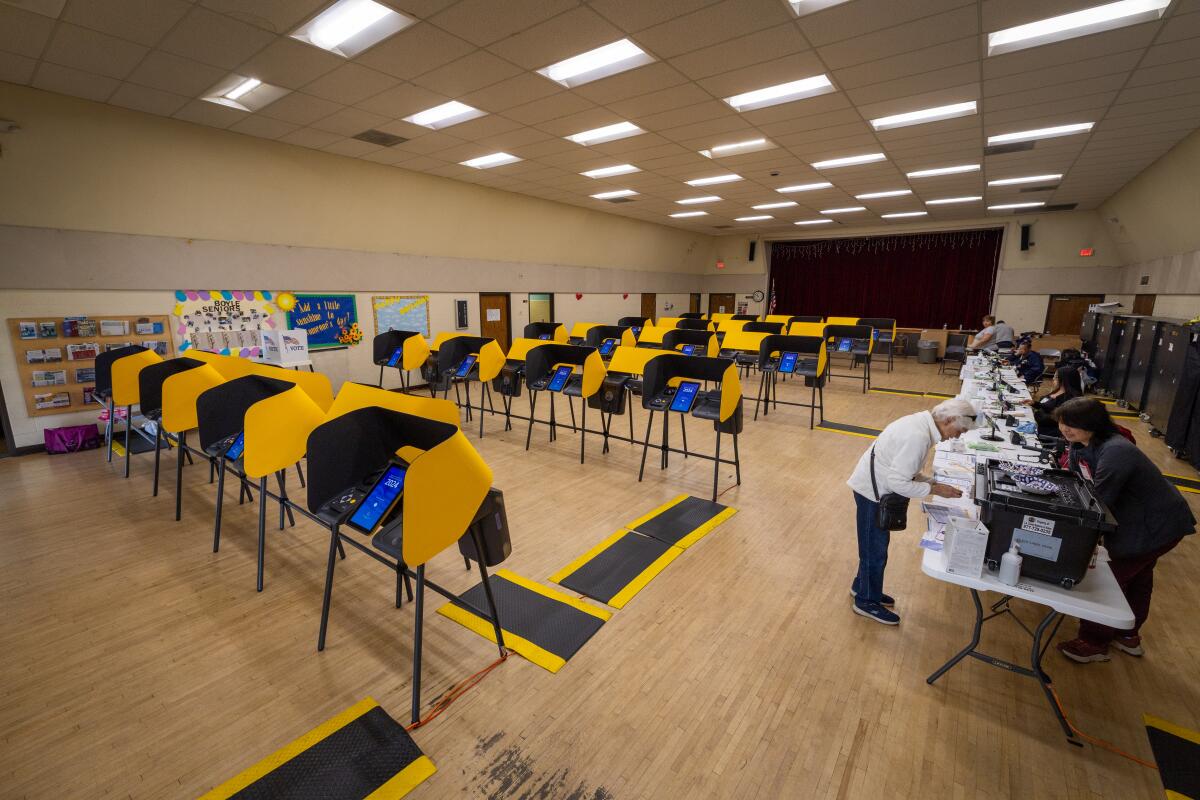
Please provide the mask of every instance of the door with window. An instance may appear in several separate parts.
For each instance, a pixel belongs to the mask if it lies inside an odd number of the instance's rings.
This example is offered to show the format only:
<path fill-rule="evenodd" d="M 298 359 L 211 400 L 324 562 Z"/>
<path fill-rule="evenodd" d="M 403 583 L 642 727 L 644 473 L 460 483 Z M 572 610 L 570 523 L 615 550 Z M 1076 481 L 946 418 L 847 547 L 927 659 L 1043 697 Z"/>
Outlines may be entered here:
<path fill-rule="evenodd" d="M 528 297 L 529 317 L 529 323 L 544 322 L 554 322 L 554 295 L 551 293 L 530 293 Z"/>
<path fill-rule="evenodd" d="M 701 293 L 690 293 L 689 312 L 692 313 L 699 313 L 701 310 Z"/>
<path fill-rule="evenodd" d="M 726 313 L 731 314 L 736 313 L 735 306 L 735 295 L 731 293 L 725 293 L 717 294 L 710 294 L 709 303 L 709 314 Z"/>
<path fill-rule="evenodd" d="M 656 307 L 657 297 L 656 293 L 641 293 L 641 309 L 640 313 L 641 317 L 654 321 L 656 318 Z"/>
<path fill-rule="evenodd" d="M 509 349 L 511 340 L 510 319 L 510 297 L 508 293 L 480 293 L 479 298 L 481 336 L 495 339 L 506 353 Z"/>
<path fill-rule="evenodd" d="M 1102 302 L 1104 295 L 1052 295 L 1049 303 L 1045 327 L 1045 332 L 1052 335 L 1059 334 L 1078 335 L 1081 327 L 1083 316 L 1091 304 Z"/>

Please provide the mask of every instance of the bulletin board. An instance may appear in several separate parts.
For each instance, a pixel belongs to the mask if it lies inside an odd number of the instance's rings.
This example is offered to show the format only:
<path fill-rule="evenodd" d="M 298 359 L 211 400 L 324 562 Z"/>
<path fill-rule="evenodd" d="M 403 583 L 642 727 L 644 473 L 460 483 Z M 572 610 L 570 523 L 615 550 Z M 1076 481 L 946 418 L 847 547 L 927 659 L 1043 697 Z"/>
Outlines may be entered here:
<path fill-rule="evenodd" d="M 129 345 L 142 345 L 154 350 L 167 360 L 175 355 L 170 318 L 165 315 L 143 315 L 127 316 L 105 315 L 66 318 L 35 315 L 6 320 L 27 411 L 30 418 L 92 410 L 99 412 L 104 406 L 102 401 L 89 399 L 94 388 L 95 355 L 108 349 Z M 34 386 L 35 380 L 45 385 Z"/>
<path fill-rule="evenodd" d="M 306 330 L 310 351 L 347 347 L 360 341 L 362 337 L 358 321 L 355 295 L 349 294 L 295 294 L 296 304 L 287 314 L 287 328 Z"/>

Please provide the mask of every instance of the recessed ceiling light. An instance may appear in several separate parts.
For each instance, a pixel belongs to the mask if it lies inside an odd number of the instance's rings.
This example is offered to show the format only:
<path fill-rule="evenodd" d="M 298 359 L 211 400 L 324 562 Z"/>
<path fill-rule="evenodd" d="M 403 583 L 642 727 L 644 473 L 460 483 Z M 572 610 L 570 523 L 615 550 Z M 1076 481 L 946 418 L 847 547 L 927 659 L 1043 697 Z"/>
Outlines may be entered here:
<path fill-rule="evenodd" d="M 715 146 L 709 149 L 699 151 L 701 155 L 710 158 L 715 158 L 736 155 L 773 148 L 776 146 L 764 138 L 759 138 L 745 141 Z"/>
<path fill-rule="evenodd" d="M 863 206 L 859 206 L 855 207 L 845 207 L 822 210 L 818 213 L 827 214 L 851 213 L 864 211 L 867 209 Z"/>
<path fill-rule="evenodd" d="M 875 130 L 879 131 L 977 114 L 977 105 L 975 101 L 966 102 L 930 108 L 873 119 L 870 121 Z"/>
<path fill-rule="evenodd" d="M 686 184 L 692 186 L 701 186 L 725 183 L 743 180 L 742 176 L 732 173 L 702 178 L 685 181 Z"/>
<path fill-rule="evenodd" d="M 768 203 L 752 206 L 752 209 L 757 210 L 767 210 L 794 206 L 799 205 L 794 201 L 785 201 L 781 202 Z"/>
<path fill-rule="evenodd" d="M 602 143 L 640 134 L 644 132 L 641 128 L 628 121 L 618 123 L 582 132 L 566 137 L 569 140 L 585 146 Z"/>
<path fill-rule="evenodd" d="M 753 215 L 755 216 L 750 216 L 735 218 L 735 221 L 740 222 L 760 221 L 763 220 L 773 219 L 773 216 L 769 215 Z"/>
<path fill-rule="evenodd" d="M 700 196 L 698 197 L 688 198 L 674 202 L 678 203 L 676 204 L 689 205 L 700 204 L 721 201 L 723 199 L 718 196 Z"/>
<path fill-rule="evenodd" d="M 738 111 L 743 112 L 807 98 L 835 91 L 835 88 L 827 76 L 822 74 L 725 98 L 724 101 Z"/>
<path fill-rule="evenodd" d="M 789 3 L 797 16 L 803 16 L 830 7 L 842 4 L 849 0 L 789 0 Z"/>
<path fill-rule="evenodd" d="M 883 214 L 880 217 L 886 219 L 915 217 L 924 216 L 929 213 L 925 211 L 913 211 L 911 212 L 902 212 Z"/>
<path fill-rule="evenodd" d="M 925 169 L 907 173 L 905 177 L 912 178 L 930 177 L 979 171 L 981 167 L 979 164 L 967 164 L 937 168 Z"/>
<path fill-rule="evenodd" d="M 926 205 L 943 205 L 983 201 L 982 196 L 963 196 L 957 197 L 942 198 L 926 201 Z"/>
<path fill-rule="evenodd" d="M 536 72 L 566 87 L 571 88 L 653 62 L 654 58 L 628 39 L 623 39 L 555 63 Z"/>
<path fill-rule="evenodd" d="M 987 141 L 989 145 L 1059 137 L 1081 133 L 1090 131 L 1095 124 L 1091 122 L 1086 122 L 1045 128 L 1022 131 L 990 136 Z"/>
<path fill-rule="evenodd" d="M 628 189 L 623 189 L 619 190 L 608 191 L 590 195 L 592 198 L 604 200 L 637 195 L 638 192 Z"/>
<path fill-rule="evenodd" d="M 912 191 L 908 189 L 892 190 L 875 192 L 856 195 L 854 199 L 865 200 L 904 196 L 912 194 Z"/>
<path fill-rule="evenodd" d="M 988 34 L 988 56 L 996 55 L 1104 31 L 1161 18 L 1172 0 L 1122 0 L 1002 30 Z"/>
<path fill-rule="evenodd" d="M 583 176 L 595 179 L 622 175 L 641 171 L 640 169 L 630 164 L 622 164 L 613 166 L 600 168 L 580 173 Z"/>
<path fill-rule="evenodd" d="M 1064 176 L 1061 174 L 1047 174 L 1043 175 L 1028 176 L 994 180 L 988 182 L 988 186 L 999 186 L 1014 185 L 1030 183 L 1059 181 Z"/>
<path fill-rule="evenodd" d="M 451 101 L 403 118 L 406 122 L 433 129 L 441 129 L 483 116 L 485 112 L 457 101 Z"/>
<path fill-rule="evenodd" d="M 1040 202 L 1033 202 L 1013 203 L 988 206 L 988 210 L 1005 210 L 1040 207 L 1045 205 L 1045 202 L 1038 201 Z"/>
<path fill-rule="evenodd" d="M 827 219 L 811 219 L 809 220 L 801 220 L 794 223 L 796 225 L 814 225 L 831 223 L 835 220 Z"/>
<path fill-rule="evenodd" d="M 484 169 L 514 163 L 522 160 L 520 158 L 504 152 L 495 153 L 460 162 L 461 165 L 479 169 Z"/>
<path fill-rule="evenodd" d="M 816 169 L 827 169 L 871 163 L 886 160 L 886 156 L 882 153 L 872 153 L 861 155 L 831 159 L 813 163 L 812 166 Z"/>
<path fill-rule="evenodd" d="M 813 183 L 795 185 L 778 188 L 776 191 L 780 193 L 792 193 L 818 190 L 832 187 L 832 183 L 828 182 L 817 182 Z"/>
<path fill-rule="evenodd" d="M 260 79 L 235 74 L 227 77 L 202 96 L 202 100 L 247 112 L 257 112 L 290 92 L 286 89 L 264 83 Z"/>
<path fill-rule="evenodd" d="M 708 212 L 702 211 L 691 211 L 687 212 L 679 212 L 668 215 L 673 218 L 686 218 L 707 215 Z"/>
<path fill-rule="evenodd" d="M 262 81 L 256 78 L 249 78 L 244 81 L 229 91 L 224 94 L 224 97 L 230 100 L 236 100 L 251 90 L 261 85 Z"/>
<path fill-rule="evenodd" d="M 338 0 L 293 33 L 291 37 L 344 57 L 353 58 L 381 41 L 414 24 L 416 20 L 372 0 Z"/>

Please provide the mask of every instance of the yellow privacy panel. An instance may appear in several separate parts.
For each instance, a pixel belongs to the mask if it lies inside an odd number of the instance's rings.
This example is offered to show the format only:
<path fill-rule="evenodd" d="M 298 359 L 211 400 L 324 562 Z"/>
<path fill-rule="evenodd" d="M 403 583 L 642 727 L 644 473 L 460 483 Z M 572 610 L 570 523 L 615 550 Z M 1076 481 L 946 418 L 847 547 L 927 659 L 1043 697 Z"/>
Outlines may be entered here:
<path fill-rule="evenodd" d="M 590 322 L 578 322 L 573 325 L 570 335 L 570 337 L 581 338 L 585 338 L 588 330 L 601 324 L 600 323 Z"/>
<path fill-rule="evenodd" d="M 498 376 L 505 363 L 505 354 L 500 345 L 493 339 L 483 346 L 478 354 L 479 376 L 480 381 L 488 381 Z"/>
<path fill-rule="evenodd" d="M 465 335 L 466 334 L 455 332 L 439 332 L 434 339 L 430 347 L 431 352 L 439 350 L 442 344 L 447 340 Z"/>
<path fill-rule="evenodd" d="M 431 350 L 428 343 L 420 334 L 407 337 L 402 343 L 402 357 L 401 366 L 406 370 L 418 369 L 427 359 Z"/>
<path fill-rule="evenodd" d="M 724 319 L 718 322 L 718 332 L 726 333 L 726 334 L 742 330 L 747 321 L 743 320 Z"/>
<path fill-rule="evenodd" d="M 460 430 L 455 432 L 451 437 L 427 451 L 412 462 L 405 477 L 405 500 L 402 513 L 404 530 L 402 553 L 404 562 L 411 567 L 420 566 L 457 541 L 467 530 L 491 486 L 492 472 Z"/>
<path fill-rule="evenodd" d="M 513 342 L 507 355 L 507 359 L 517 361 L 522 361 L 527 360 L 529 351 L 539 346 L 554 343 L 548 340 L 544 340 L 528 338 L 518 338 Z M 559 326 L 558 330 L 565 330 L 564 326 Z"/>
<path fill-rule="evenodd" d="M 742 392 L 739 379 L 737 366 L 732 363 L 727 368 L 722 379 L 722 385 L 720 421 L 724 422 L 733 415 L 742 396 Z"/>
<path fill-rule="evenodd" d="M 787 331 L 788 335 L 809 336 L 824 337 L 824 331 L 825 323 L 815 322 L 793 322 Z"/>
<path fill-rule="evenodd" d="M 254 363 L 252 367 L 252 374 L 294 384 L 300 387 L 322 411 L 328 410 L 333 400 L 332 386 L 328 377 L 321 373 L 294 370 L 272 365 Z"/>
<path fill-rule="evenodd" d="M 223 383 L 226 379 L 210 364 L 203 364 L 195 368 L 178 373 L 167 378 L 162 384 L 162 423 L 164 430 L 174 433 L 182 433 L 196 428 L 198 424 L 196 403 L 200 394 L 207 390 Z"/>
<path fill-rule="evenodd" d="M 779 323 L 788 324 L 791 319 L 791 315 L 782 315 L 770 314 L 766 316 L 764 321 L 771 323 Z"/>
<path fill-rule="evenodd" d="M 564 325 L 559 324 L 555 329 L 552 336 L 552 341 L 560 343 L 567 343 L 569 338 L 567 330 Z"/>
<path fill-rule="evenodd" d="M 715 335 L 712 335 L 709 339 L 706 346 L 706 355 L 709 357 L 717 357 L 722 347 L 722 346 Z"/>
<path fill-rule="evenodd" d="M 619 346 L 615 351 L 608 367 L 608 372 L 626 373 L 637 375 L 643 375 L 646 365 L 652 359 L 667 353 L 667 351 L 643 348 Z"/>
<path fill-rule="evenodd" d="M 626 328 L 622 333 L 620 341 L 620 345 L 628 347 L 636 347 L 637 339 L 631 328 Z"/>
<path fill-rule="evenodd" d="M 771 334 L 759 332 L 747 332 L 743 330 L 738 330 L 727 333 L 722 343 L 722 348 L 757 353 L 764 338 Z"/>
<path fill-rule="evenodd" d="M 327 421 L 355 410 L 374 406 L 442 422 L 457 428 L 459 423 L 459 415 L 456 406 L 451 401 L 393 392 L 349 382 L 343 384 L 326 415 Z"/>
<path fill-rule="evenodd" d="M 819 376 L 824 374 L 827 367 L 828 359 L 828 351 L 827 347 L 823 346 L 819 348 L 817 355 L 817 375 Z"/>
<path fill-rule="evenodd" d="M 825 324 L 830 325 L 858 325 L 858 317 L 836 317 L 832 316 L 828 317 Z"/>
<path fill-rule="evenodd" d="M 129 406 L 139 403 L 139 384 L 138 377 L 141 370 L 149 365 L 162 362 L 162 358 L 151 350 L 147 350 L 117 359 L 111 367 L 112 394 L 114 405 L 119 406 Z"/>
<path fill-rule="evenodd" d="M 666 327 L 656 326 L 645 326 L 637 340 L 642 343 L 661 343 L 665 334 L 669 331 L 674 329 L 674 326 Z"/>
<path fill-rule="evenodd" d="M 713 322 L 718 324 L 722 322 L 732 320 L 733 314 L 731 313 L 714 313 L 709 314 L 708 319 Z"/>
<path fill-rule="evenodd" d="M 669 329 L 673 329 L 678 327 L 678 325 L 682 318 L 678 317 L 660 317 L 656 323 L 657 327 Z"/>
<path fill-rule="evenodd" d="M 593 350 L 586 358 L 583 367 L 582 398 L 588 398 L 595 394 L 599 389 L 607 373 L 603 361 L 598 351 Z"/>
<path fill-rule="evenodd" d="M 194 349 L 190 349 L 184 353 L 186 357 L 202 361 L 210 365 L 223 377 L 228 380 L 251 374 L 254 363 L 246 359 L 235 356 L 227 356 Z"/>
<path fill-rule="evenodd" d="M 306 454 L 308 434 L 325 420 L 325 414 L 300 386 L 294 386 L 286 391 L 263 400 L 251 406 L 245 414 L 245 472 L 248 477 L 258 478 L 283 469 L 299 461 Z"/>

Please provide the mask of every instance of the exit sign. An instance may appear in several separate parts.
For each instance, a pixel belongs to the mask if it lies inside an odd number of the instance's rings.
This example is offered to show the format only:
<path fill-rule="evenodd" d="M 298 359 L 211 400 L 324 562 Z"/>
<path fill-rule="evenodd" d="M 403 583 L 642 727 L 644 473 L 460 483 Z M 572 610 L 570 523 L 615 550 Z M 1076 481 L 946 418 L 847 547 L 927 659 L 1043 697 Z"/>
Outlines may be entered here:
<path fill-rule="evenodd" d="M 725 262 L 722 260 L 718 260 L 716 263 L 716 269 L 721 270 L 725 268 Z"/>
<path fill-rule="evenodd" d="M 1084 257 L 1090 257 L 1094 255 L 1094 248 L 1081 248 L 1079 251 L 1079 256 Z"/>

